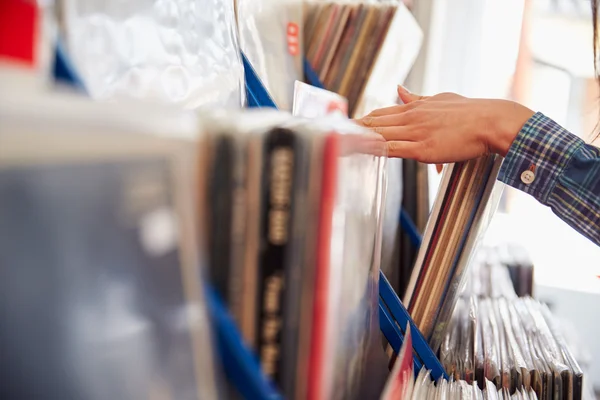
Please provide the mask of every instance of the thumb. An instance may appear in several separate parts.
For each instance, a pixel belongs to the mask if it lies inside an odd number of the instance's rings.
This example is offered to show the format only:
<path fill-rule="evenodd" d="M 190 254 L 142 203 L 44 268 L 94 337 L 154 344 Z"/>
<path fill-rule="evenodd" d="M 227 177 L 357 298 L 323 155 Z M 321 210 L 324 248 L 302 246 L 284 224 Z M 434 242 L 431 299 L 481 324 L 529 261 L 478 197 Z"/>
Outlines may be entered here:
<path fill-rule="evenodd" d="M 401 85 L 398 85 L 397 90 L 399 96 L 403 103 L 407 104 L 417 100 L 420 100 L 425 98 L 425 96 L 421 96 L 413 94 Z"/>

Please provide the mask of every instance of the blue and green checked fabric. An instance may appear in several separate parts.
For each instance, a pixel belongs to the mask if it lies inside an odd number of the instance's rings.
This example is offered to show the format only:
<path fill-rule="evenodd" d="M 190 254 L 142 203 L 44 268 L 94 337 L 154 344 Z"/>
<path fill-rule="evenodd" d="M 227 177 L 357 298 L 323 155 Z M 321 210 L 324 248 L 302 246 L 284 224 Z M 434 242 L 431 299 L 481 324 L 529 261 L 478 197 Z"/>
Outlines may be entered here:
<path fill-rule="evenodd" d="M 515 139 L 501 167 L 498 179 L 507 184 L 531 195 L 543 204 L 550 207 L 554 213 L 576 230 L 600 246 L 600 149 L 587 144 L 575 135 L 571 133 L 543 114 L 538 112 L 529 119 Z M 523 172 L 528 170 L 534 172 L 535 178 L 527 184 L 522 178 Z"/>

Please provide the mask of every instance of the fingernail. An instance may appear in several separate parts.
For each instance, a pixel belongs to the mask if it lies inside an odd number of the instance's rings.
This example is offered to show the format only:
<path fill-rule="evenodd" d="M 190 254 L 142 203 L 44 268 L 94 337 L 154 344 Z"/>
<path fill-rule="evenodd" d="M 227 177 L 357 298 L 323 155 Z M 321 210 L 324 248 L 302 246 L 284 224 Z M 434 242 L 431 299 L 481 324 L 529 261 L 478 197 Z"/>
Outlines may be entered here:
<path fill-rule="evenodd" d="M 361 119 L 361 123 L 366 126 L 370 126 L 372 122 L 373 118 L 371 117 L 365 117 Z"/>
<path fill-rule="evenodd" d="M 408 94 L 412 94 L 411 93 L 408 89 L 401 85 L 398 85 L 398 89 Z"/>

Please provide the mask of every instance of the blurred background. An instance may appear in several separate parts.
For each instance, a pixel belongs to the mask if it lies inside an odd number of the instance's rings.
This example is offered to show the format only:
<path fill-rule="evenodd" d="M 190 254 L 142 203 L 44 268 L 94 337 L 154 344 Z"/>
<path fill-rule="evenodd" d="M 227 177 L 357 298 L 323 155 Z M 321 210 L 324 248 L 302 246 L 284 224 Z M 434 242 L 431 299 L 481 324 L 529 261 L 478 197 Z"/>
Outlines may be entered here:
<path fill-rule="evenodd" d="M 597 128 L 599 113 L 599 93 L 594 74 L 592 18 L 590 0 L 413 0 L 412 9 L 425 33 L 424 45 L 406 84 L 411 91 L 427 95 L 449 91 L 472 97 L 504 98 L 519 101 L 534 110 L 543 112 L 574 133 L 589 142 Z M 498 209 L 484 239 L 491 243 L 509 240 L 526 248 L 535 266 L 534 295 L 541 301 L 547 302 L 555 314 L 569 323 L 572 331 L 586 347 L 578 356 L 590 360 L 590 377 L 596 389 L 600 388 L 600 343 L 597 339 L 600 329 L 600 276 L 600 248 L 574 231 L 531 197 L 506 186 Z M 434 199 L 440 176 L 430 167 L 430 200 Z"/>

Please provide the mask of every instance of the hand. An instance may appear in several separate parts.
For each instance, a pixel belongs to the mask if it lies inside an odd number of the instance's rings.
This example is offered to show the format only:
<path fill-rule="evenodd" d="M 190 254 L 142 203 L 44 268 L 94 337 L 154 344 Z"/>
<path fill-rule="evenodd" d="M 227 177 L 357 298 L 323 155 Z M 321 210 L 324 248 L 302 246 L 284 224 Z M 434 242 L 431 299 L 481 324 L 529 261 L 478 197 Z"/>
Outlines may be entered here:
<path fill-rule="evenodd" d="M 448 163 L 468 160 L 491 153 L 496 153 L 505 156 L 516 136 L 524 124 L 535 113 L 527 108 L 514 102 L 505 100 L 472 99 L 451 93 L 444 93 L 429 97 L 413 95 L 399 85 L 398 93 L 404 104 L 376 110 L 356 122 L 371 129 L 386 138 L 389 156 L 412 159 L 426 163 Z"/>

